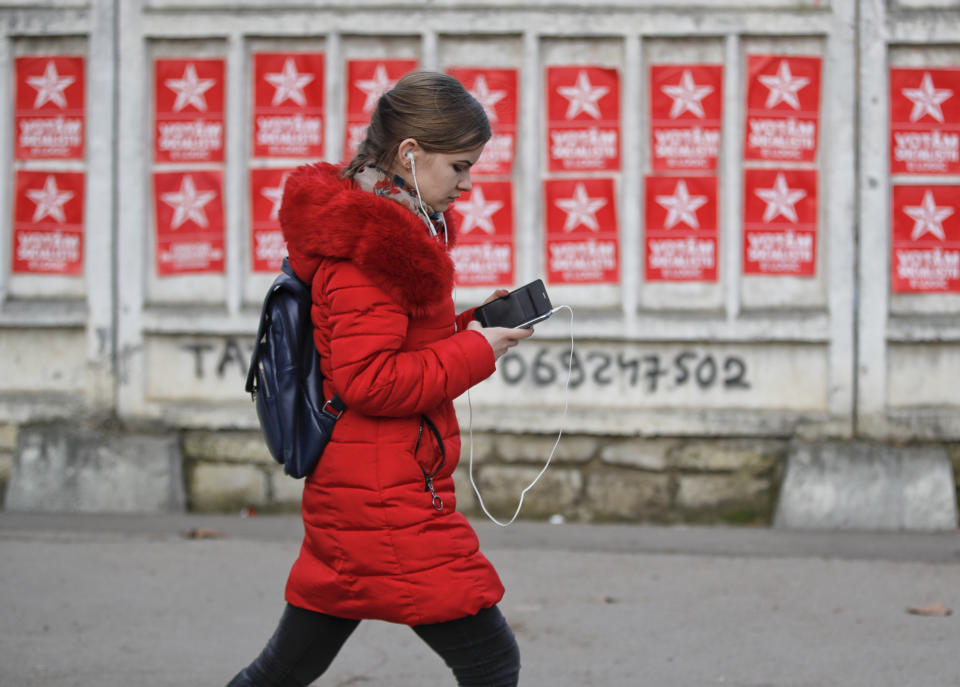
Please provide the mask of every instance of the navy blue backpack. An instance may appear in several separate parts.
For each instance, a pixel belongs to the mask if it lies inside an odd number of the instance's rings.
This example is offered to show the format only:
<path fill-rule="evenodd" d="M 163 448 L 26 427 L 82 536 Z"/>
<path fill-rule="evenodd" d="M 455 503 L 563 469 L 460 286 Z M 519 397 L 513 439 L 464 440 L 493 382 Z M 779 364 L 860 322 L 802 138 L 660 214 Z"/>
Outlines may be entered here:
<path fill-rule="evenodd" d="M 304 477 L 313 471 L 332 433 L 335 423 L 346 407 L 337 394 L 328 400 L 324 399 L 319 354 L 314 344 L 312 333 L 310 286 L 300 280 L 284 257 L 282 269 L 265 296 L 245 388 L 252 396 L 265 442 L 273 458 L 283 466 L 286 473 L 296 478 Z"/>

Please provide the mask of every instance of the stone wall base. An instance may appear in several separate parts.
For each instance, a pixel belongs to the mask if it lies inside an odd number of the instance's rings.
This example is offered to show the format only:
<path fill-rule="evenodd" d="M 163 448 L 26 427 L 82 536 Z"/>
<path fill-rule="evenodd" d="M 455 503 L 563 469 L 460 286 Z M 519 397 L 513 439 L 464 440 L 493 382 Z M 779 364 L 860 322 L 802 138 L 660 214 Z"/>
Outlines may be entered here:
<path fill-rule="evenodd" d="M 0 508 L 4 508 L 6 492 L 12 470 L 13 462 L 13 457 L 15 452 L 17 427 L 13 425 L 0 425 Z"/>
<path fill-rule="evenodd" d="M 787 471 L 775 520 L 777 525 L 787 528 L 928 531 L 951 531 L 957 528 L 957 493 L 953 467 L 947 450 L 941 446 L 893 446 L 863 442 L 813 442 L 793 445 L 789 454 Z"/>
<path fill-rule="evenodd" d="M 624 438 L 564 436 L 547 471 L 523 499 L 522 518 L 557 518 L 585 522 L 718 522 L 767 524 L 771 522 L 788 449 L 788 441 L 760 439 Z M 522 490 L 536 477 L 550 453 L 553 437 L 487 434 L 474 436 L 474 479 L 489 513 L 503 521 L 515 512 Z M 459 503 L 464 511 L 475 514 L 480 510 L 468 476 L 468 447 L 466 439 L 457 475 Z"/>
<path fill-rule="evenodd" d="M 57 424 L 25 426 L 18 428 L 6 491 L 5 506 L 9 510 L 44 512 L 152 513 L 184 511 L 185 493 L 182 476 L 183 461 L 179 439 L 175 434 L 144 435 Z"/>
<path fill-rule="evenodd" d="M 776 524 L 787 527 L 810 527 L 815 513 L 831 527 L 898 529 L 941 529 L 956 525 L 960 445 L 930 444 L 909 450 L 883 445 L 866 450 L 862 442 L 811 442 L 749 438 L 628 438 L 564 435 L 546 472 L 524 498 L 520 518 L 590 522 Z M 187 430 L 150 444 L 131 436 L 123 442 L 115 436 L 95 437 L 87 431 L 14 428 L 0 426 L 0 495 L 7 480 L 7 508 L 35 508 L 41 501 L 62 510 L 122 510 L 131 506 L 103 496 L 80 495 L 78 483 L 113 485 L 119 493 L 134 494 L 132 474 L 150 474 L 163 493 L 179 480 L 183 495 L 165 501 L 155 495 L 136 497 L 138 505 L 155 510 L 185 508 L 197 512 L 293 512 L 298 510 L 304 481 L 292 479 L 271 459 L 258 432 Z M 523 489 L 538 475 L 554 444 L 554 436 L 475 433 L 473 441 L 473 479 L 489 512 L 499 520 L 508 520 L 515 512 Z M 876 474 L 878 487 L 926 501 L 909 511 L 914 521 L 895 520 L 871 510 L 838 518 L 827 501 L 812 499 L 810 490 L 858 493 L 865 482 L 854 479 L 858 471 L 878 469 L 864 465 L 863 455 L 887 456 L 890 470 Z M 456 474 L 458 509 L 472 516 L 483 515 L 469 473 L 470 444 L 466 436 Z M 831 456 L 832 471 L 823 483 L 798 478 L 804 455 Z M 911 489 L 902 490 L 894 478 L 909 474 L 927 476 Z M 75 449 L 56 451 L 65 442 L 73 441 Z M 91 478 L 100 469 L 109 478 Z"/>

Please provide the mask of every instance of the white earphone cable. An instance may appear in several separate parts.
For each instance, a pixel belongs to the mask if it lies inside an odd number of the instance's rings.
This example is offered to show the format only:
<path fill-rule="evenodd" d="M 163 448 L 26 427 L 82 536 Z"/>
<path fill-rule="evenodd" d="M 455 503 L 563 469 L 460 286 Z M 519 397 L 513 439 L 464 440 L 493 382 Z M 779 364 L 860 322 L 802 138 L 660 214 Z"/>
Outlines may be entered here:
<path fill-rule="evenodd" d="M 417 180 L 415 165 L 415 159 L 413 153 L 407 153 L 407 156 L 411 164 L 411 172 L 413 179 L 416 194 L 419 207 L 422 213 L 424 220 L 427 224 L 431 236 L 435 237 L 437 232 L 423 204 L 422 199 Z M 444 240 L 446 244 L 446 233 L 445 231 Z"/>
<path fill-rule="evenodd" d="M 468 389 L 467 393 L 468 402 L 469 442 L 469 479 L 484 514 L 493 522 L 502 527 L 507 527 L 517 519 L 521 510 L 526 493 L 533 487 L 546 471 L 549 466 L 561 439 L 566 419 L 569 401 L 569 387 L 572 374 L 572 369 L 574 350 L 573 321 L 573 309 L 565 304 L 554 308 L 553 313 L 565 308 L 570 314 L 570 349 L 568 365 L 568 371 L 564 391 L 564 402 L 561 420 L 561 429 L 543 467 L 531 483 L 522 490 L 516 510 L 510 520 L 505 523 L 499 521 L 489 513 L 474 479 L 473 472 L 473 458 L 472 403 Z"/>

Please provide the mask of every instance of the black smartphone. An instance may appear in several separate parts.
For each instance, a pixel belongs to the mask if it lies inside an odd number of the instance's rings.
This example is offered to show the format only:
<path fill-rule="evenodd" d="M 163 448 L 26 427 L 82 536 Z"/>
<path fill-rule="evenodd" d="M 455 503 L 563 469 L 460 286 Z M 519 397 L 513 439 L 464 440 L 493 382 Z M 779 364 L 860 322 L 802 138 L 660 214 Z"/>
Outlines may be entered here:
<path fill-rule="evenodd" d="M 475 308 L 474 318 L 486 327 L 526 328 L 549 317 L 554 312 L 542 280 L 538 279 L 511 292 L 507 295 Z"/>

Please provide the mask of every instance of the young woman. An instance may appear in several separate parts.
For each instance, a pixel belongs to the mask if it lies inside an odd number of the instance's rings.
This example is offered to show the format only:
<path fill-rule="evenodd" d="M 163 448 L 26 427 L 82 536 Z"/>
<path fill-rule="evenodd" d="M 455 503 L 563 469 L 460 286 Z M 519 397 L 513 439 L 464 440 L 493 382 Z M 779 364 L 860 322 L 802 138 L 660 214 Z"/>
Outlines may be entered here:
<path fill-rule="evenodd" d="M 497 606 L 504 592 L 496 571 L 479 550 L 475 531 L 457 510 L 452 475 L 460 454 L 460 435 L 452 400 L 494 372 L 496 360 L 532 330 L 479 327 L 470 310 L 457 316 L 453 305 L 454 267 L 448 252 L 456 239 L 456 223 L 448 208 L 460 194 L 471 190 L 470 171 L 491 135 L 482 106 L 454 79 L 442 74 L 421 72 L 408 75 L 380 99 L 357 155 L 343 170 L 324 163 L 301 167 L 287 179 L 280 216 L 292 268 L 312 286 L 314 338 L 322 359 L 327 398 L 337 393 L 347 406 L 316 470 L 306 479 L 302 503 L 305 538 L 286 585 L 286 607 L 276 631 L 259 657 L 236 676 L 229 686 L 306 686 L 324 672 L 361 619 L 378 619 L 409 625 L 452 669 L 460 686 L 506 687 L 518 684 L 519 654 L 515 638 Z"/>

